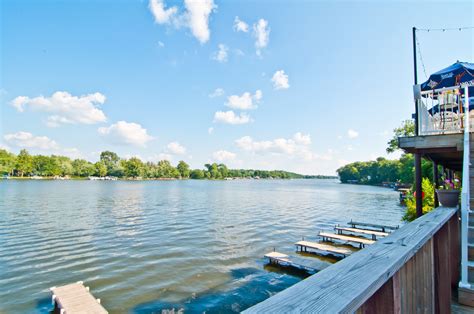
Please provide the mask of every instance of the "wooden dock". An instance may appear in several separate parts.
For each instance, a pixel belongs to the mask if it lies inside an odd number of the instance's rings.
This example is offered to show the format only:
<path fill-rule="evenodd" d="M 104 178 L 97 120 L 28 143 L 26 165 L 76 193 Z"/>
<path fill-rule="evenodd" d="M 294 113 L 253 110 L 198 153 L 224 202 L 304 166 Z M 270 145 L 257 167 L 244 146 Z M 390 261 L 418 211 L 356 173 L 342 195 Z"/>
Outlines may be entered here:
<path fill-rule="evenodd" d="M 367 227 L 372 228 L 379 229 L 383 232 L 387 232 L 390 230 L 394 230 L 399 229 L 399 226 L 389 226 L 385 225 L 375 224 L 364 222 L 360 222 L 352 221 L 351 219 L 351 221 L 347 223 L 353 228 L 357 228 L 357 226 L 362 227 Z"/>
<path fill-rule="evenodd" d="M 95 299 L 93 295 L 89 292 L 89 288 L 84 286 L 82 281 L 79 282 L 58 287 L 54 287 L 50 288 L 53 295 L 52 298 L 55 308 L 55 313 L 68 314 L 82 313 L 93 314 L 101 314 L 108 313 L 100 303 L 100 299 Z"/>
<path fill-rule="evenodd" d="M 336 240 L 337 240 L 354 243 L 358 244 L 362 249 L 365 245 L 369 245 L 375 243 L 375 241 L 364 238 L 357 237 L 338 234 L 327 233 L 325 232 L 320 232 L 318 235 L 323 238 L 323 241 Z"/>
<path fill-rule="evenodd" d="M 311 274 L 313 274 L 329 266 L 330 264 L 321 261 L 317 259 L 311 258 L 303 258 L 295 256 L 291 256 L 274 251 L 264 255 L 264 257 L 268 259 L 270 263 L 278 265 L 292 267 L 298 269 L 303 270 Z"/>
<path fill-rule="evenodd" d="M 334 246 L 321 243 L 306 241 L 302 240 L 304 241 L 299 241 L 295 243 L 296 247 L 300 249 L 300 251 L 307 251 L 308 247 L 310 249 L 316 250 L 319 253 L 326 253 L 338 255 L 345 257 L 353 253 L 353 251 L 347 248 L 340 247 L 336 247 Z"/>
<path fill-rule="evenodd" d="M 365 235 L 371 236 L 373 241 L 377 240 L 377 237 L 384 237 L 389 235 L 389 233 L 385 232 L 372 230 L 355 228 L 347 227 L 335 226 L 335 228 L 334 228 L 338 233 L 339 234 L 343 234 L 344 230 L 346 232 L 357 233 Z"/>

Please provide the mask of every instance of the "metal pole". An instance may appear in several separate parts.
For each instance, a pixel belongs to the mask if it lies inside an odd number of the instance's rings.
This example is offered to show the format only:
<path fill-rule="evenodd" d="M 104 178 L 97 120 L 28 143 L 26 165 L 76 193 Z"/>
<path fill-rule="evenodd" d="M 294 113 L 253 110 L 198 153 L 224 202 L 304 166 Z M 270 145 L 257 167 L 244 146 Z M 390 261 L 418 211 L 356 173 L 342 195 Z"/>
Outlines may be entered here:
<path fill-rule="evenodd" d="M 422 186 L 421 157 L 421 153 L 414 153 L 415 169 L 415 187 L 416 195 L 415 193 L 416 205 L 416 213 L 417 217 L 421 217 L 423 213 L 422 212 Z M 413 49 L 414 71 L 414 85 L 418 84 L 417 71 L 417 65 L 416 42 L 416 27 L 413 27 L 412 30 Z M 415 99 L 415 135 L 418 136 L 419 134 L 419 119 L 418 121 L 419 113 L 418 104 Z"/>
<path fill-rule="evenodd" d="M 465 102 L 464 100 L 465 111 L 464 115 L 465 119 L 464 134 L 463 161 L 462 191 L 461 198 L 461 280 L 458 286 L 465 288 L 470 288 L 470 285 L 468 281 L 468 227 L 470 208 L 470 180 L 469 176 L 470 162 L 470 147 L 469 102 L 468 86 L 464 86 L 464 90 Z"/>
<path fill-rule="evenodd" d="M 434 206 L 435 208 L 439 207 L 439 201 L 437 195 L 436 190 L 439 186 L 439 180 L 438 165 L 437 163 L 433 161 L 433 183 L 435 188 L 434 195 Z"/>

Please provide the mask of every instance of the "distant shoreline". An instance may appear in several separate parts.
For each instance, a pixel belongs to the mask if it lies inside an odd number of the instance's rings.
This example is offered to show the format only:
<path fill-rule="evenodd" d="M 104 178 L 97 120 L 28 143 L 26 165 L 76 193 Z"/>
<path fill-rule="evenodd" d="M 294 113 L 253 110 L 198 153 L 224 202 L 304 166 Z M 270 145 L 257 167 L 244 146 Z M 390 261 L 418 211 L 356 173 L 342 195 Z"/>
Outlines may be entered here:
<path fill-rule="evenodd" d="M 324 176 L 316 177 L 294 178 L 233 178 L 216 179 L 208 178 L 199 179 L 187 178 L 124 178 L 104 179 L 100 178 L 94 179 L 90 179 L 86 177 L 54 178 L 56 177 L 11 177 L 3 178 L 3 181 L 13 180 L 24 181 L 89 181 L 183 181 L 187 180 L 204 181 L 227 181 L 250 180 L 263 180 L 267 181 L 278 180 L 296 180 L 294 179 L 307 180 L 317 179 L 326 180 L 337 179 L 337 177 Z"/>

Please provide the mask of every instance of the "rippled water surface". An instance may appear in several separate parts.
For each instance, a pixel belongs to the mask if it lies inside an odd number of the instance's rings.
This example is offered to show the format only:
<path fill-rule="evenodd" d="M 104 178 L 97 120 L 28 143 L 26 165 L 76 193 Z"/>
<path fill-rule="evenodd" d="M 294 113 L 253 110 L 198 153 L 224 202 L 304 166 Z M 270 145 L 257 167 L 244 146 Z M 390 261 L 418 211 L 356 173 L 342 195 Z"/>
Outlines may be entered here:
<path fill-rule="evenodd" d="M 301 280 L 301 276 L 264 266 L 262 255 L 274 248 L 281 252 L 294 254 L 294 242 L 304 237 L 315 240 L 318 230 L 332 230 L 333 224 L 343 224 L 352 219 L 388 224 L 399 224 L 403 210 L 398 204 L 398 194 L 390 189 L 376 187 L 345 185 L 329 180 L 150 181 L 146 182 L 96 181 L 26 181 L 4 180 L 0 182 L 0 313 L 47 313 L 51 308 L 49 287 L 83 280 L 111 313 L 161 313 L 162 309 L 182 308 L 190 312 L 221 312 L 240 311 Z"/>

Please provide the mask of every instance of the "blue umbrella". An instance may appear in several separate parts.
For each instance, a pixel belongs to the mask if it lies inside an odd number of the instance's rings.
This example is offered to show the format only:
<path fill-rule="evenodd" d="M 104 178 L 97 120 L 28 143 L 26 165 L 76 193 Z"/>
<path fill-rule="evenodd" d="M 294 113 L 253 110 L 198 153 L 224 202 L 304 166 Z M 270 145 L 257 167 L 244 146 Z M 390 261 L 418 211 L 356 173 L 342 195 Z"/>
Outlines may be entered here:
<path fill-rule="evenodd" d="M 474 86 L 474 63 L 462 62 L 458 61 L 452 65 L 435 73 L 431 75 L 427 81 L 421 84 L 421 90 L 425 91 L 449 87 L 458 86 L 464 83 L 470 83 Z M 474 91 L 474 88 L 469 87 L 469 92 Z"/>

